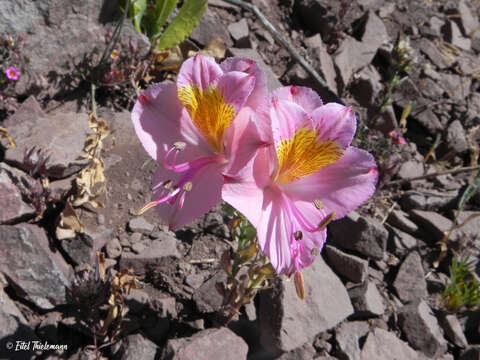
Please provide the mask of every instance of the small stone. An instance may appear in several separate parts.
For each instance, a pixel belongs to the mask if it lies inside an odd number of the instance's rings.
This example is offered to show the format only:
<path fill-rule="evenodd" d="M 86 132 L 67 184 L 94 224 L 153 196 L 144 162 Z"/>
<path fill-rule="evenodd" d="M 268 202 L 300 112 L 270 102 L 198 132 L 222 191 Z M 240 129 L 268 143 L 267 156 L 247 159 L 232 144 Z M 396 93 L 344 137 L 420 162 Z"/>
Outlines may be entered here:
<path fill-rule="evenodd" d="M 441 191 L 431 190 L 423 192 L 419 191 L 412 190 L 406 192 L 402 195 L 401 202 L 402 208 L 406 210 L 416 209 L 427 210 L 437 210 L 446 207 L 450 204 L 454 202 L 458 195 L 458 190 L 448 191 Z"/>
<path fill-rule="evenodd" d="M 417 161 L 413 160 L 409 160 L 401 164 L 397 174 L 398 178 L 402 179 L 406 179 L 420 176 L 424 175 L 424 168 L 423 164 Z"/>
<path fill-rule="evenodd" d="M 143 235 L 141 233 L 136 232 L 132 234 L 131 233 L 129 244 L 128 242 L 128 246 L 132 246 L 130 245 L 141 242 Z"/>
<path fill-rule="evenodd" d="M 464 152 L 469 149 L 464 128 L 459 120 L 454 120 L 449 126 L 447 130 L 447 141 L 449 148 L 453 149 L 459 154 Z"/>
<path fill-rule="evenodd" d="M 180 338 L 168 340 L 161 357 L 162 360 L 205 360 L 216 359 L 243 360 L 247 359 L 248 347 L 244 340 L 229 329 L 225 327 L 216 329 L 212 328 L 201 331 L 188 338 Z"/>
<path fill-rule="evenodd" d="M 185 283 L 194 289 L 198 289 L 203 283 L 204 278 L 203 275 L 199 274 L 189 274 L 185 279 Z"/>
<path fill-rule="evenodd" d="M 338 351 L 342 358 L 350 360 L 360 360 L 360 356 L 361 352 L 360 347 L 360 338 L 364 337 L 369 332 L 369 326 L 367 322 L 361 321 L 353 321 L 351 322 L 346 322 L 341 324 L 335 332 L 335 339 L 338 346 Z"/>
<path fill-rule="evenodd" d="M 0 357 L 3 359 L 20 360 L 37 358 L 38 354 L 33 349 L 33 347 L 23 350 L 15 351 L 15 348 L 9 349 L 10 343 L 16 347 L 16 341 L 24 341 L 26 346 L 32 342 L 30 341 L 40 341 L 40 340 L 30 327 L 16 316 L 8 313 L 0 306 Z"/>
<path fill-rule="evenodd" d="M 406 302 L 418 299 L 424 298 L 428 295 L 426 282 L 424 276 L 424 272 L 421 261 L 420 255 L 416 252 L 411 252 L 405 259 L 400 267 L 394 282 L 393 281 L 393 286 L 402 301 Z"/>
<path fill-rule="evenodd" d="M 399 339 L 394 334 L 379 328 L 375 328 L 368 336 L 362 349 L 360 360 L 385 360 L 387 359 L 392 360 L 423 360 L 423 358 L 406 343 Z"/>
<path fill-rule="evenodd" d="M 317 34 L 313 36 L 305 39 L 305 43 L 309 49 L 313 54 L 312 58 L 320 62 L 319 66 L 318 66 L 327 84 L 333 92 L 337 93 L 337 87 L 335 66 L 331 57 L 323 43 L 320 34 Z"/>
<path fill-rule="evenodd" d="M 71 259 L 75 265 L 79 265 L 83 263 L 90 264 L 92 260 L 94 251 L 93 253 L 94 240 L 89 234 L 85 233 L 77 233 L 74 238 L 64 239 L 59 243 L 61 247 L 68 255 Z"/>
<path fill-rule="evenodd" d="M 461 28 L 464 36 L 468 37 L 472 36 L 473 37 L 477 37 L 479 36 L 475 33 L 479 27 L 479 23 L 478 19 L 475 15 L 474 17 L 475 11 L 470 8 L 469 4 L 466 0 L 462 0 L 458 2 L 458 11 L 460 18 Z"/>
<path fill-rule="evenodd" d="M 35 209 L 32 205 L 25 202 L 22 198 L 22 194 L 19 189 L 12 180 L 10 173 L 5 170 L 5 165 L 0 164 L 0 201 L 2 209 L 0 212 L 0 224 L 10 224 L 30 219 L 35 216 Z"/>
<path fill-rule="evenodd" d="M 433 42 L 424 38 L 419 41 L 418 45 L 420 50 L 431 60 L 434 65 L 440 69 L 444 69 L 452 65 L 452 61 L 445 58 Z"/>
<path fill-rule="evenodd" d="M 98 214 L 97 217 L 97 224 L 100 225 L 104 225 L 105 223 L 105 216 L 102 214 Z"/>
<path fill-rule="evenodd" d="M 410 234 L 414 234 L 418 231 L 418 227 L 414 222 L 409 219 L 408 214 L 404 212 L 401 210 L 393 210 L 389 215 L 388 220 L 387 218 L 388 223 L 397 228 L 406 232 Z"/>
<path fill-rule="evenodd" d="M 35 225 L 27 224 L 12 226 L 0 225 L 0 238 L 2 245 L 0 260 L 0 273 L 4 273 L 12 286 L 20 297 L 32 302 L 41 309 L 48 310 L 66 302 L 66 287 L 70 286 L 69 278 L 71 269 L 60 254 L 51 252 L 48 239 L 43 229 Z"/>
<path fill-rule="evenodd" d="M 402 250 L 415 248 L 417 245 L 417 239 L 407 233 L 393 227 L 391 231 L 396 250 L 402 252 Z"/>
<path fill-rule="evenodd" d="M 469 38 L 463 37 L 459 28 L 457 24 L 453 21 L 448 21 L 447 24 L 447 31 L 446 35 L 447 41 L 448 41 L 453 45 L 460 49 L 467 51 L 471 51 L 471 41 Z"/>
<path fill-rule="evenodd" d="M 349 295 L 353 306 L 355 310 L 354 317 L 359 318 L 365 318 L 378 316 L 382 315 L 385 311 L 385 306 L 383 302 L 382 298 L 375 284 L 369 281 L 367 283 L 349 290 Z"/>
<path fill-rule="evenodd" d="M 446 338 L 454 344 L 460 348 L 464 348 L 468 347 L 468 342 L 466 338 L 461 325 L 458 319 L 455 315 L 445 315 L 440 317 L 440 324 L 444 331 Z"/>
<path fill-rule="evenodd" d="M 158 358 L 157 353 L 159 349 L 157 345 L 140 334 L 133 334 L 126 336 L 123 340 L 121 349 L 122 353 L 121 360 L 139 360 L 137 359 L 153 360 Z"/>
<path fill-rule="evenodd" d="M 177 318 L 177 316 L 176 301 L 174 297 L 162 297 L 164 298 L 159 298 L 154 300 L 154 304 L 157 309 L 158 309 L 159 315 L 163 318 L 168 318 L 173 319 Z"/>
<path fill-rule="evenodd" d="M 436 212 L 419 210 L 415 209 L 410 211 L 410 215 L 412 219 L 428 233 L 430 239 L 433 243 L 439 241 L 443 237 L 444 233 L 451 229 L 452 221 L 437 213 Z M 454 232 L 451 238 L 455 238 L 455 234 Z"/>
<path fill-rule="evenodd" d="M 246 48 L 250 47 L 249 34 L 249 30 L 247 21 L 244 17 L 243 19 L 237 22 L 228 25 L 228 30 L 230 34 L 234 40 L 236 47 L 241 48 Z"/>
<path fill-rule="evenodd" d="M 120 259 L 120 268 L 133 268 L 136 273 L 144 273 L 149 269 L 159 264 L 162 260 L 166 258 L 179 259 L 181 256 L 176 246 L 178 240 L 174 237 L 168 237 L 161 241 L 157 240 L 153 241 L 150 247 L 148 247 L 139 254 L 128 253 L 124 253 Z"/>
<path fill-rule="evenodd" d="M 429 307 L 423 300 L 419 301 L 417 300 L 402 308 L 399 314 L 399 322 L 402 330 L 410 345 L 415 349 L 417 349 L 429 357 L 435 357 L 443 355 L 447 350 L 447 343 L 443 336 L 442 331 L 435 316 L 431 314 L 431 310 Z"/>
<path fill-rule="evenodd" d="M 142 233 L 147 235 L 153 231 L 155 227 L 155 226 L 151 224 L 143 217 L 139 216 L 132 219 L 128 222 L 128 226 L 130 230 L 129 231 Z"/>
<path fill-rule="evenodd" d="M 345 287 L 320 256 L 318 257 L 311 266 L 302 270 L 305 279 L 306 297 L 303 301 L 298 298 L 293 282 L 280 278 L 276 280 L 272 289 L 260 292 L 260 302 L 259 317 L 261 336 L 261 342 L 265 348 L 273 354 L 292 350 L 314 339 L 319 333 L 333 327 L 353 313 L 353 309 Z"/>
<path fill-rule="evenodd" d="M 441 83 L 448 95 L 451 99 L 456 101 L 463 102 L 468 94 L 470 93 L 471 83 L 472 82 L 471 77 L 467 76 L 462 77 L 462 76 L 454 74 L 448 74 L 444 73 L 442 76 L 442 81 Z"/>
<path fill-rule="evenodd" d="M 345 253 L 338 249 L 332 246 L 326 244 L 325 251 L 327 262 L 334 270 L 338 274 L 355 283 L 363 283 L 368 275 L 368 261 L 363 259 L 356 256 Z"/>
<path fill-rule="evenodd" d="M 226 45 L 228 49 L 232 46 L 232 42 L 229 35 L 227 27 L 208 6 L 207 9 L 204 13 L 199 23 L 190 35 L 191 39 L 201 45 L 201 47 L 205 47 L 207 45 L 216 38 L 220 38 Z"/>
<path fill-rule="evenodd" d="M 380 260 L 383 259 L 389 234 L 385 227 L 376 220 L 371 218 L 361 217 L 357 212 L 351 212 L 349 215 L 337 221 L 332 222 L 328 228 L 331 235 L 330 241 L 346 249 L 356 251 L 365 256 Z"/>
<path fill-rule="evenodd" d="M 122 247 L 118 238 L 114 237 L 107 242 L 105 246 L 107 255 L 110 259 L 114 259 L 120 256 L 122 252 Z"/>
<path fill-rule="evenodd" d="M 131 247 L 134 253 L 140 254 L 141 253 L 146 249 L 146 246 L 142 243 L 136 242 L 138 243 L 134 243 Z"/>
<path fill-rule="evenodd" d="M 216 287 L 216 283 L 225 283 L 227 278 L 225 271 L 220 271 L 212 277 L 203 283 L 200 287 L 196 289 L 193 295 L 193 299 L 195 303 L 198 310 L 203 313 L 209 313 L 217 311 L 221 309 L 223 305 L 223 296 L 217 291 Z"/>

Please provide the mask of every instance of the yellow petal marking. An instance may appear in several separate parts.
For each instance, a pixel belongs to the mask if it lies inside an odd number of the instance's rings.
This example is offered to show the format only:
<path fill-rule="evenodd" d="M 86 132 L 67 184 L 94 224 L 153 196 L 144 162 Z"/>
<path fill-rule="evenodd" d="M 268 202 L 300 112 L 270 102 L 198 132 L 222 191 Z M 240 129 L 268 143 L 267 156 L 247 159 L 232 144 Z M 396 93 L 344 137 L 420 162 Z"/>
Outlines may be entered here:
<path fill-rule="evenodd" d="M 339 145 L 334 141 L 317 141 L 318 132 L 313 129 L 301 128 L 295 132 L 292 138 L 280 142 L 276 149 L 279 167 L 276 178 L 276 182 L 280 184 L 285 184 L 312 174 L 326 166 L 335 163 L 342 155 L 342 151 Z"/>
<path fill-rule="evenodd" d="M 178 97 L 187 110 L 193 122 L 205 139 L 217 153 L 222 150 L 222 144 L 223 134 L 235 116 L 235 110 L 232 104 L 226 104 L 223 96 L 215 86 L 209 86 L 204 90 L 192 85 L 188 85 L 178 89 Z"/>

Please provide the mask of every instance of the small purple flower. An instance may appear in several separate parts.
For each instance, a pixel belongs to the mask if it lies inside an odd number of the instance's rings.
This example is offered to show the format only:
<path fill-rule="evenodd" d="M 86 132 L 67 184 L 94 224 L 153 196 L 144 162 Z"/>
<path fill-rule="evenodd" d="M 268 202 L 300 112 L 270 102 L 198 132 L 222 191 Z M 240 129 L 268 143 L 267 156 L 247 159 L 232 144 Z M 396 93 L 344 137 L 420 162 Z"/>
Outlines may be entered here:
<path fill-rule="evenodd" d="M 5 72 L 6 75 L 9 80 L 14 80 L 14 81 L 18 80 L 20 75 L 20 71 L 15 68 L 16 67 L 10 66 Z"/>

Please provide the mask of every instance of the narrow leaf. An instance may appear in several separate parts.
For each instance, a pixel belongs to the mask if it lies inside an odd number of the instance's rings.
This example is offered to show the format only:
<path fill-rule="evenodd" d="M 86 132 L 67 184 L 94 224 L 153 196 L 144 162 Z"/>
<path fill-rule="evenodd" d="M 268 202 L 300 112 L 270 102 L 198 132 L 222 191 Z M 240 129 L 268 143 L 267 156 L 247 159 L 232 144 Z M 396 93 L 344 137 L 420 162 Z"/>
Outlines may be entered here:
<path fill-rule="evenodd" d="M 480 190 L 480 171 L 479 171 L 476 176 L 473 180 L 467 187 L 460 198 L 458 205 L 458 210 L 462 210 L 464 206 L 470 199 L 472 197 Z"/>
<path fill-rule="evenodd" d="M 157 50 L 160 50 L 172 47 L 182 42 L 193 30 L 199 22 L 207 6 L 207 0 L 186 0 L 180 10 L 178 14 L 167 27 L 158 40 Z"/>
<path fill-rule="evenodd" d="M 128 15 L 132 19 L 134 26 L 139 33 L 142 33 L 141 27 L 140 25 L 143 17 L 147 8 L 147 0 L 135 0 L 132 5 Z"/>
<path fill-rule="evenodd" d="M 155 16 L 155 20 L 153 30 L 153 37 L 155 38 L 159 36 L 162 28 L 165 24 L 170 14 L 174 9 L 179 0 L 156 0 Z"/>

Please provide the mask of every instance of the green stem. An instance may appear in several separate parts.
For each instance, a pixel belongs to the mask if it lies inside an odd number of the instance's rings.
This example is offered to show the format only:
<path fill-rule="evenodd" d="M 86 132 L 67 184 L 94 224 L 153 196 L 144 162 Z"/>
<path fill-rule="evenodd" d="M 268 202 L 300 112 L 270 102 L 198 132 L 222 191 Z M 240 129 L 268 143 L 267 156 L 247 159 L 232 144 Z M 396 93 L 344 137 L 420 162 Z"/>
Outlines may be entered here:
<path fill-rule="evenodd" d="M 92 81 L 91 86 L 91 104 L 92 112 L 95 117 L 97 117 L 97 106 L 95 96 L 96 90 L 96 86 Z"/>

